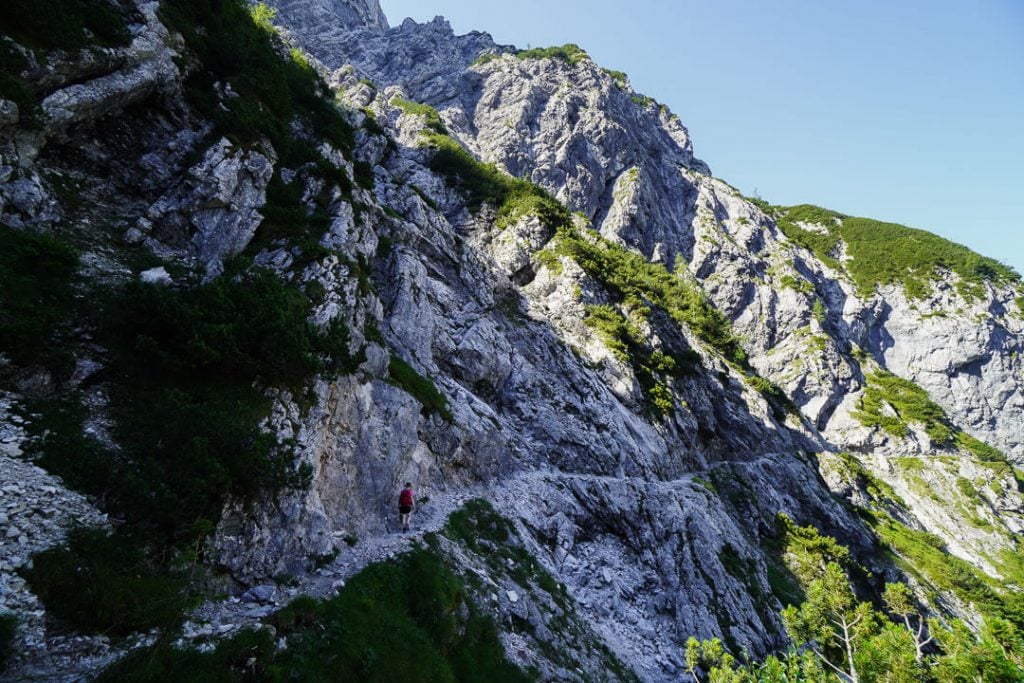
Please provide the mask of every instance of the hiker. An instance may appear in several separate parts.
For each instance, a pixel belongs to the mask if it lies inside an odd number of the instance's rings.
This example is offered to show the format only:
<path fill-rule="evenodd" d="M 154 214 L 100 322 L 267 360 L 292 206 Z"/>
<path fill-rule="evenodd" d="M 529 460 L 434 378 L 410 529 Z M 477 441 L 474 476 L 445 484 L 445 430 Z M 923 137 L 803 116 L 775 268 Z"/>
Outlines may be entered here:
<path fill-rule="evenodd" d="M 409 523 L 414 506 L 414 495 L 411 482 L 406 482 L 403 489 L 400 494 L 399 499 L 399 505 L 400 521 L 403 531 L 409 531 L 410 528 Z"/>

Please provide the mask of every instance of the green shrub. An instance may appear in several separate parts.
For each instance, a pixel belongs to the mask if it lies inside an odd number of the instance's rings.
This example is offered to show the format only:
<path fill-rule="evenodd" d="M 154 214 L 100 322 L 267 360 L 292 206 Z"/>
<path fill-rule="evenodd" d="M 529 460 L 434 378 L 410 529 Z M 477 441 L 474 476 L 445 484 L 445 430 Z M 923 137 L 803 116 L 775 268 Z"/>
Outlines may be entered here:
<path fill-rule="evenodd" d="M 972 565 L 950 554 L 939 537 L 907 527 L 887 514 L 862 512 L 862 516 L 866 519 L 880 539 L 903 560 L 904 567 L 933 589 L 949 592 L 978 609 L 983 616 L 1005 618 L 1020 627 L 1024 627 L 1024 595 L 1012 590 L 1004 590 L 996 580 L 982 573 Z"/>
<path fill-rule="evenodd" d="M 78 528 L 70 533 L 65 544 L 34 554 L 31 568 L 20 570 L 34 592 L 46 606 L 49 613 L 80 631 L 122 636 L 154 627 L 167 627 L 177 623 L 183 610 L 189 603 L 184 575 L 173 573 L 155 566 L 147 557 L 142 545 L 130 536 L 122 533 L 110 534 L 106 530 Z"/>
<path fill-rule="evenodd" d="M 0 674 L 4 673 L 14 652 L 15 641 L 18 633 L 18 620 L 14 615 L 5 613 L 0 613 Z"/>
<path fill-rule="evenodd" d="M 45 235 L 37 235 L 0 224 L 0 350 L 18 365 L 41 364 L 61 374 L 68 374 L 73 367 L 73 360 L 67 348 L 68 323 L 74 305 L 73 280 L 79 263 L 77 253 L 61 241 Z"/>
<path fill-rule="evenodd" d="M 613 79 L 618 86 L 625 87 L 628 82 L 628 77 L 625 72 L 608 69 L 602 69 L 607 75 Z"/>
<path fill-rule="evenodd" d="M 940 447 L 948 444 L 954 435 L 954 429 L 950 426 L 942 408 L 930 400 L 927 393 L 915 384 L 886 371 L 880 370 L 865 377 L 867 381 L 864 393 L 852 415 L 866 426 L 877 426 L 894 436 L 903 437 L 908 433 L 907 424 L 911 422 L 921 424 L 932 441 Z M 884 414 L 887 405 L 896 415 Z"/>
<path fill-rule="evenodd" d="M 226 136 L 237 144 L 249 146 L 267 137 L 273 145 L 282 165 L 294 168 L 309 166 L 309 171 L 341 189 L 345 195 L 351 192 L 351 184 L 344 171 L 327 160 L 311 142 L 294 132 L 295 123 L 323 138 L 350 157 L 354 141 L 354 129 L 336 106 L 330 90 L 304 57 L 293 50 L 290 57 L 282 56 L 283 44 L 274 32 L 260 4 L 254 10 L 255 20 L 243 0 L 163 0 L 160 12 L 165 23 L 182 34 L 201 66 L 193 72 L 185 88 L 191 105 L 215 122 L 215 134 Z M 214 83 L 228 83 L 238 97 L 220 98 Z M 309 221 L 301 220 L 300 225 L 305 226 Z"/>
<path fill-rule="evenodd" d="M 351 579 L 337 597 L 321 602 L 302 597 L 267 620 L 289 641 L 287 649 L 275 650 L 272 638 L 265 631 L 245 631 L 208 653 L 174 648 L 168 643 L 135 653 L 105 671 L 99 681 L 146 681 L 171 679 L 195 681 L 384 681 L 399 680 L 423 682 L 463 681 L 484 683 L 531 680 L 507 660 L 495 623 L 471 601 L 462 580 L 449 569 L 438 553 L 418 548 L 390 562 L 373 564 Z"/>
<path fill-rule="evenodd" d="M 435 133 L 447 136 L 448 132 L 441 119 L 438 111 L 433 107 L 429 105 L 415 102 L 401 98 L 395 97 L 390 102 L 391 105 L 398 107 L 407 115 L 424 117 L 426 128 Z"/>
<path fill-rule="evenodd" d="M 32 48 L 69 50 L 74 51 L 94 43 L 106 47 L 127 46 L 131 37 L 125 22 L 125 11 L 119 1 L 93 0 L 47 0 L 43 2 L 34 2 L 30 0 L 5 0 L 0 5 L 0 31 L 21 43 Z"/>
<path fill-rule="evenodd" d="M 589 60 L 590 58 L 586 52 L 576 44 L 569 43 L 561 46 L 556 46 L 545 48 L 536 48 L 517 52 L 516 56 L 520 59 L 554 59 L 559 60 L 571 65 L 574 65 L 584 60 Z"/>
<path fill-rule="evenodd" d="M 419 401 L 425 414 L 437 413 L 450 422 L 452 417 L 446 398 L 437 389 L 433 382 L 419 374 L 412 366 L 396 355 L 392 354 L 389 367 L 390 382 L 407 392 Z"/>
<path fill-rule="evenodd" d="M 37 128 L 41 122 L 42 112 L 39 99 L 25 79 L 21 75 L 29 66 L 28 60 L 14 46 L 9 40 L 0 37 L 0 98 L 11 100 L 18 106 L 20 125 L 27 128 Z"/>
<path fill-rule="evenodd" d="M 779 227 L 791 240 L 813 252 L 823 261 L 837 269 L 845 268 L 853 280 L 860 296 L 871 296 L 878 285 L 901 284 L 910 298 L 923 298 L 930 293 L 930 282 L 940 277 L 943 270 L 955 272 L 964 284 L 962 294 L 973 297 L 977 292 L 977 284 L 983 281 L 998 283 L 1019 281 L 1020 277 L 1013 269 L 993 259 L 981 256 L 963 246 L 924 231 L 896 224 L 849 216 L 811 205 L 800 205 L 792 207 L 771 207 Z M 840 240 L 845 244 L 849 261 L 839 264 L 836 260 Z M 797 223 L 816 224 L 824 228 L 824 233 L 800 227 Z"/>
<path fill-rule="evenodd" d="M 699 364 L 699 357 L 691 351 L 676 358 L 650 346 L 637 325 L 611 305 L 587 305 L 584 322 L 598 333 L 607 348 L 622 362 L 630 364 L 640 385 L 646 405 L 650 412 L 660 417 L 670 414 L 675 404 L 670 391 L 664 382 L 666 377 L 679 378 L 693 371 Z"/>

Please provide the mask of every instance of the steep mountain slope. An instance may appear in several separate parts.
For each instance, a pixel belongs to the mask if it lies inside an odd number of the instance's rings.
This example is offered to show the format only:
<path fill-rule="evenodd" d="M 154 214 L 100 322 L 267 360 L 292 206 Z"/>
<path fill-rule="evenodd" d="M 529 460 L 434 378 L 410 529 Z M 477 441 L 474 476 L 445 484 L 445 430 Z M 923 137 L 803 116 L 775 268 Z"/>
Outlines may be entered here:
<path fill-rule="evenodd" d="M 0 205 L 6 240 L 42 232 L 76 247 L 73 292 L 61 299 L 71 323 L 47 322 L 28 341 L 71 351 L 71 362 L 24 353 L 5 335 L 4 402 L 22 405 L 28 429 L 11 429 L 4 458 L 30 454 L 115 516 L 116 535 L 145 530 L 144 552 L 222 569 L 219 589 L 234 593 L 289 575 L 310 588 L 316 573 L 345 577 L 372 558 L 360 550 L 393 528 L 393 498 L 402 481 L 415 480 L 427 515 L 473 495 L 491 499 L 511 531 L 507 570 L 455 523 L 427 544 L 469 582 L 499 626 L 510 660 L 547 678 L 678 679 L 686 637 L 722 637 L 731 649 L 761 654 L 786 643 L 778 611 L 790 600 L 779 513 L 839 539 L 870 572 L 858 589 L 876 594 L 884 580 L 907 576 L 934 611 L 975 620 L 1015 603 L 1024 503 L 1012 464 L 1024 462 L 1023 312 L 1017 275 L 956 245 L 808 207 L 774 208 L 742 197 L 697 159 L 679 119 L 574 48 L 517 53 L 482 34 L 455 36 L 443 20 L 389 29 L 376 2 L 278 2 L 276 16 L 258 8 L 254 27 L 234 3 L 119 4 L 126 31 L 114 45 L 20 47 L 37 39 L 11 30 L 5 43 L 21 102 L 5 80 Z M 32 612 L 45 583 L 22 554 L 5 558 L 3 603 L 23 620 L 17 676 L 73 675 L 103 665 L 124 649 L 95 637 L 67 646 L 68 614 Z M 913 242 L 924 265 L 877 267 L 876 235 Z M 225 633 L 270 611 L 238 616 L 229 603 L 204 605 L 194 620 L 225 616 Z M 328 94 L 305 55 L 274 41 L 269 22 L 325 66 Z M 86 469 L 113 472 L 98 484 L 57 451 L 67 441 L 74 456 L 89 452 Z M 79 405 L 80 421 L 53 427 L 55 397 Z M 25 312 L 15 296 L 4 301 L 6 319 L 20 323 Z M 939 556 L 963 559 L 921 562 L 924 530 Z M 164 625 L 139 619 L 124 634 Z M 969 578 L 949 582 L 949 565 Z M 273 444 L 249 432 L 257 423 Z"/>

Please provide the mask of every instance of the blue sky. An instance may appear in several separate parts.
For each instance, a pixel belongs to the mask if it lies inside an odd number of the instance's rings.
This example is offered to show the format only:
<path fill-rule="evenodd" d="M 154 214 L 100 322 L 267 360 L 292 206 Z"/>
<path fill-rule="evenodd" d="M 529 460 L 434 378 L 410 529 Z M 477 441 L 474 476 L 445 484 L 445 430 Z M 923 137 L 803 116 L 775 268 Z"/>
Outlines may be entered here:
<path fill-rule="evenodd" d="M 707 161 L 716 176 L 776 204 L 814 203 L 840 211 L 927 229 L 1008 263 L 1024 274 L 1024 3 L 1020 0 L 865 0 L 841 3 L 818 0 L 518 0 L 494 3 L 487 0 L 380 0 L 392 26 L 408 16 L 422 22 L 443 14 L 458 33 L 486 30 L 499 42 L 534 47 L 576 42 L 603 66 L 628 72 L 634 88 L 668 105 L 691 131 L 697 156 Z"/>

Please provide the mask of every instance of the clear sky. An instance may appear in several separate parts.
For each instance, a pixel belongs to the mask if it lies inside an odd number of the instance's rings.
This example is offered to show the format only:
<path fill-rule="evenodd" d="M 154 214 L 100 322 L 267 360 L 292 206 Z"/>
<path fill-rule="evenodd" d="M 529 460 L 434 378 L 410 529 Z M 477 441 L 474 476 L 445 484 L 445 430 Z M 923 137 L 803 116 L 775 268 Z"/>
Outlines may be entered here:
<path fill-rule="evenodd" d="M 526 48 L 577 42 L 602 66 L 627 72 L 635 89 L 668 105 L 691 131 L 696 155 L 707 162 L 716 176 L 776 204 L 814 203 L 839 211 L 927 229 L 1008 263 L 1024 274 L 1024 0 L 648 0 L 380 0 L 392 26 L 409 16 L 421 22 L 443 14 L 457 32 L 487 31 L 499 42 Z"/>

